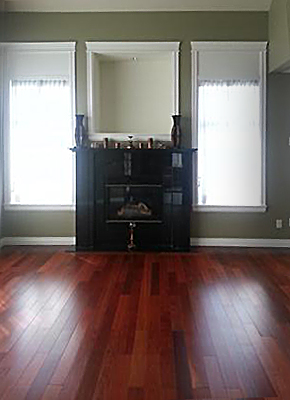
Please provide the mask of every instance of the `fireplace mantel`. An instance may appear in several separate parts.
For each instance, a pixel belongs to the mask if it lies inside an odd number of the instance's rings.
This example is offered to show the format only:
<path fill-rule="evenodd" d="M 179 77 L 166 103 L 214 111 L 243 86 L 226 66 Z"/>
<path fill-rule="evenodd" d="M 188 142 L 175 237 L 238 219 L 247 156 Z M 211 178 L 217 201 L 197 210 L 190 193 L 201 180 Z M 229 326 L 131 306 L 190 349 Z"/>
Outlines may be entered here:
<path fill-rule="evenodd" d="M 76 250 L 126 250 L 130 242 L 136 250 L 159 250 L 188 251 L 190 244 L 190 215 L 192 200 L 193 165 L 192 160 L 193 149 L 106 149 L 76 148 L 76 155 Z"/>

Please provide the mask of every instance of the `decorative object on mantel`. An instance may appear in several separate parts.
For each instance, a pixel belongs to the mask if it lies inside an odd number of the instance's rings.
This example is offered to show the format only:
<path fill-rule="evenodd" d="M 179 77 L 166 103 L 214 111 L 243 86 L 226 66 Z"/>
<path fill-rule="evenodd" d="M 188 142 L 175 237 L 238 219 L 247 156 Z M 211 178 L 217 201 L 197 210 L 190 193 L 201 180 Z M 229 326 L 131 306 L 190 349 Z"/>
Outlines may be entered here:
<path fill-rule="evenodd" d="M 88 144 L 88 137 L 86 129 L 84 125 L 84 114 L 76 114 L 76 118 L 75 137 L 76 147 L 86 147 Z"/>
<path fill-rule="evenodd" d="M 127 149 L 132 149 L 134 148 L 133 139 L 133 135 L 128 135 L 128 139 L 129 145 L 128 143 Z"/>
<path fill-rule="evenodd" d="M 162 141 L 157 141 L 156 146 L 157 149 L 165 149 L 166 147 L 165 143 L 161 142 Z"/>
<path fill-rule="evenodd" d="M 181 136 L 180 121 L 181 115 L 172 115 L 173 120 L 173 124 L 171 132 L 171 137 L 172 143 L 174 148 L 180 148 L 181 140 Z"/>
<path fill-rule="evenodd" d="M 153 143 L 153 139 L 151 136 L 148 140 L 148 145 L 147 143 L 148 149 L 153 149 L 154 141 Z"/>
<path fill-rule="evenodd" d="M 107 137 L 106 136 L 103 140 L 103 145 L 106 150 L 109 146 L 109 141 Z"/>

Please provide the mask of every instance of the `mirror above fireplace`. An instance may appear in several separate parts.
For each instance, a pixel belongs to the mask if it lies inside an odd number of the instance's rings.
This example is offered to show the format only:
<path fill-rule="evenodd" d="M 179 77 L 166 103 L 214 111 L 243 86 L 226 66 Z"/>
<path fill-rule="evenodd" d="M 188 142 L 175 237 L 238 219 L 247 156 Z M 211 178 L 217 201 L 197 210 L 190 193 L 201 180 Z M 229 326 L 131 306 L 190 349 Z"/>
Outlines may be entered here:
<path fill-rule="evenodd" d="M 91 140 L 101 141 L 104 137 L 118 141 L 127 140 L 128 135 L 133 135 L 136 140 L 147 140 L 150 136 L 156 140 L 169 141 L 172 124 L 172 115 L 179 114 L 179 42 L 86 42 L 87 51 L 88 119 L 89 136 Z"/>

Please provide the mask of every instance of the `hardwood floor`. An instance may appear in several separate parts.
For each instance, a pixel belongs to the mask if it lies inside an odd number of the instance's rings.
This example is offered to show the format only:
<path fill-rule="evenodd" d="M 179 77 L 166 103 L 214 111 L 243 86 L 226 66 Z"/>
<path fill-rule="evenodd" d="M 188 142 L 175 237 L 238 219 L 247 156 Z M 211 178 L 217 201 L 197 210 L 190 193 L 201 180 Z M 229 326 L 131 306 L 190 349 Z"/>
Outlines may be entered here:
<path fill-rule="evenodd" d="M 202 249 L 186 254 L 162 253 L 73 253 L 60 248 L 43 248 L 16 247 L 3 249 L 0 253 L 0 400 L 150 400 L 229 399 L 290 400 L 290 251 L 243 249 Z"/>

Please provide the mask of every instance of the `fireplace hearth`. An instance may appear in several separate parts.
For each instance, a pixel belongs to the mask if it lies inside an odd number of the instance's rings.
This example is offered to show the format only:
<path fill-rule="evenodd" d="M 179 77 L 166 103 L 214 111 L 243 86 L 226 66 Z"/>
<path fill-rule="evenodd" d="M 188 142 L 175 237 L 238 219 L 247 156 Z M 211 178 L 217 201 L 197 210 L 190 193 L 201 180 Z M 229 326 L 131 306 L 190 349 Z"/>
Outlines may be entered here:
<path fill-rule="evenodd" d="M 76 250 L 163 250 L 188 251 L 190 244 L 190 216 L 192 200 L 192 158 L 193 150 L 169 149 L 94 149 L 76 148 L 77 179 L 76 226 Z"/>

